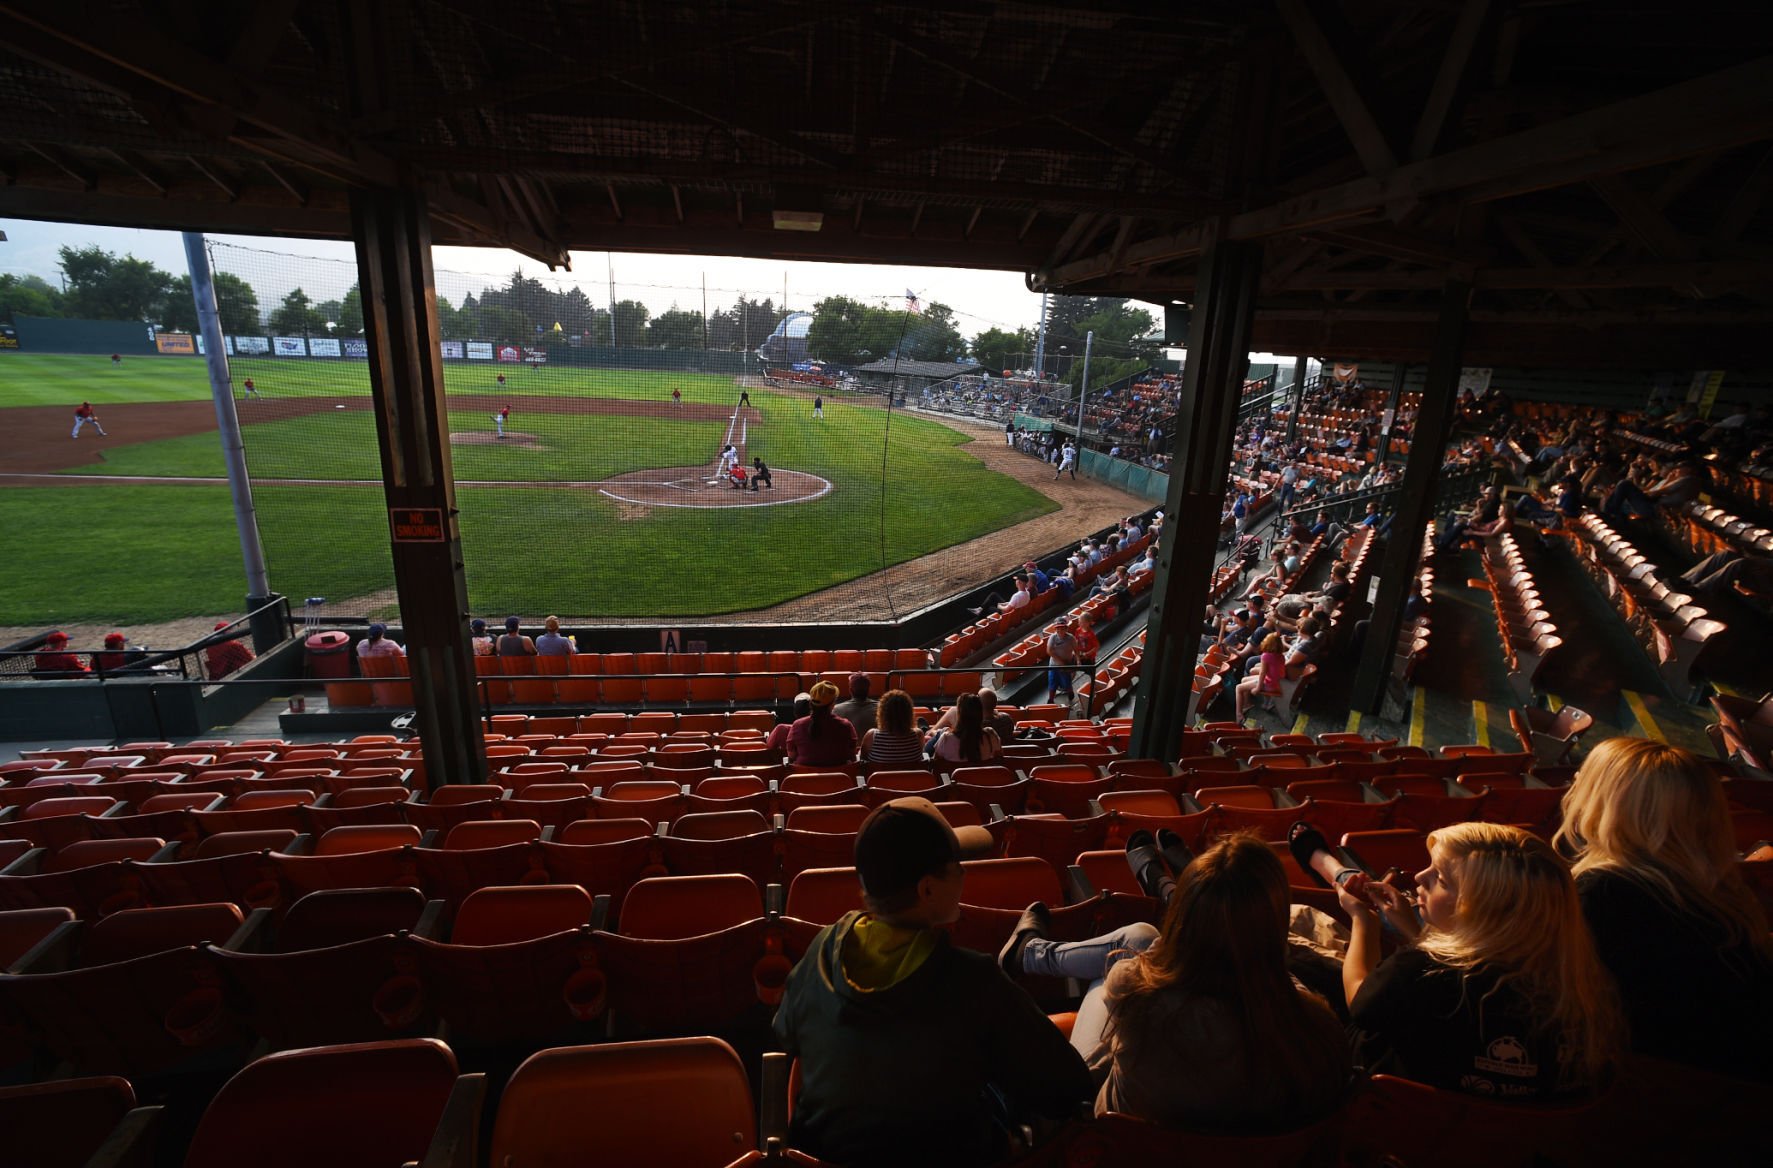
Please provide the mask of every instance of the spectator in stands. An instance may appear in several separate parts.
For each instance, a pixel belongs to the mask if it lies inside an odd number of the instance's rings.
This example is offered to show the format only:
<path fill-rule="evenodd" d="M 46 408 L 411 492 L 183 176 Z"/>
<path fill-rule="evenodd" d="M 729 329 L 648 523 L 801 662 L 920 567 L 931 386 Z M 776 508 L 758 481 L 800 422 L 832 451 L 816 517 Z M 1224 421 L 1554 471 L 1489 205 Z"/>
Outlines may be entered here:
<path fill-rule="evenodd" d="M 1278 505 L 1283 510 L 1291 506 L 1300 476 L 1299 468 L 1296 463 L 1288 462 L 1281 472 L 1278 493 Z"/>
<path fill-rule="evenodd" d="M 208 646 L 205 651 L 206 669 L 209 680 L 220 680 L 251 662 L 254 658 L 253 652 L 237 640 L 231 638 Z M 228 628 L 231 622 L 223 620 L 216 623 L 213 631 L 220 631 Z M 371 632 L 382 626 L 372 625 Z M 362 647 L 360 643 L 358 655 L 362 656 Z"/>
<path fill-rule="evenodd" d="M 480 618 L 475 618 L 470 621 L 471 645 L 473 655 L 477 657 L 497 655 L 493 637 L 488 632 L 488 627 L 486 621 Z"/>
<path fill-rule="evenodd" d="M 999 612 L 1009 614 L 1027 607 L 1031 602 L 1029 582 L 1025 576 L 1017 575 L 1013 577 L 1014 590 L 1007 600 L 1001 598 L 997 592 L 989 593 L 981 606 L 968 609 L 971 614 L 977 616 L 982 614 L 990 607 Z"/>
<path fill-rule="evenodd" d="M 1287 553 L 1286 546 L 1277 541 L 1270 553 L 1270 563 L 1266 569 L 1251 579 L 1250 584 L 1243 596 L 1246 600 L 1255 595 L 1277 587 L 1290 572 L 1286 567 Z"/>
<path fill-rule="evenodd" d="M 1573 519 L 1580 515 L 1583 509 L 1579 480 L 1572 474 L 1559 481 L 1554 497 L 1550 500 L 1531 494 L 1523 494 L 1516 502 L 1514 509 L 1516 517 L 1556 530 L 1568 519 Z"/>
<path fill-rule="evenodd" d="M 791 717 L 789 721 L 781 722 L 772 727 L 766 739 L 766 747 L 785 757 L 788 745 L 788 738 L 794 723 L 810 715 L 812 708 L 810 693 L 802 692 L 797 694 L 793 700 Z"/>
<path fill-rule="evenodd" d="M 1001 1100 L 1013 1121 L 1069 1115 L 1093 1086 L 1083 1061 L 1024 991 L 1005 980 L 990 958 L 956 946 L 942 927 L 959 919 L 965 873 L 959 860 L 991 851 L 991 838 L 982 828 L 951 829 L 928 800 L 907 797 L 883 804 L 869 815 L 858 833 L 855 862 L 866 910 L 848 913 L 816 936 L 790 976 L 773 1027 L 786 1053 L 799 1060 L 802 1084 L 788 1132 L 791 1145 L 826 1160 L 852 1165 L 968 1165 L 997 1161 L 1006 1151 L 985 1100 Z"/>
<path fill-rule="evenodd" d="M 520 633 L 521 621 L 514 615 L 507 618 L 505 624 L 506 632 L 497 639 L 497 652 L 500 657 L 521 656 L 535 656 L 537 652 L 534 642 L 527 636 Z"/>
<path fill-rule="evenodd" d="M 977 694 L 960 694 L 954 706 L 955 720 L 952 729 L 944 731 L 933 740 L 932 755 L 939 760 L 953 762 L 982 763 L 1002 756 L 1002 744 L 997 733 L 992 727 L 985 725 L 983 704 Z"/>
<path fill-rule="evenodd" d="M 1334 606 L 1347 598 L 1352 590 L 1349 580 L 1350 569 L 1347 562 L 1338 560 L 1332 565 L 1329 583 L 1324 588 L 1314 592 L 1291 594 L 1284 596 L 1274 604 L 1271 620 L 1277 628 L 1288 631 L 1297 631 L 1300 621 L 1317 610 L 1328 613 Z"/>
<path fill-rule="evenodd" d="M 1288 678 L 1296 678 L 1302 674 L 1305 665 L 1316 663 L 1323 646 L 1321 635 L 1322 624 L 1317 618 L 1308 616 L 1299 622 L 1297 634 L 1288 646 L 1285 662 Z"/>
<path fill-rule="evenodd" d="M 877 710 L 880 702 L 870 697 L 871 681 L 867 675 L 853 672 L 848 679 L 849 699 L 836 705 L 833 712 L 838 717 L 848 721 L 859 735 L 864 734 L 877 726 Z"/>
<path fill-rule="evenodd" d="M 91 662 L 94 671 L 103 674 L 112 674 L 126 669 L 146 659 L 148 654 L 144 648 L 128 648 L 126 636 L 121 631 L 108 633 L 104 639 L 104 651 L 92 655 Z"/>
<path fill-rule="evenodd" d="M 1062 606 L 1068 606 L 1075 594 L 1076 584 L 1074 577 L 1074 567 L 1068 563 L 1064 570 L 1050 578 L 1053 586 L 1057 593 L 1057 603 Z"/>
<path fill-rule="evenodd" d="M 1438 551 L 1445 552 L 1457 549 L 1461 540 L 1470 532 L 1480 535 L 1495 534 L 1503 512 L 1499 489 L 1494 483 L 1484 487 L 1477 505 L 1468 515 L 1456 516 L 1435 539 L 1435 546 Z"/>
<path fill-rule="evenodd" d="M 925 733 L 914 724 L 914 705 L 906 691 L 894 689 L 887 692 L 878 703 L 878 726 L 872 726 L 863 734 L 860 749 L 861 760 L 878 767 L 897 768 L 917 768 L 924 763 Z"/>
<path fill-rule="evenodd" d="M 73 674 L 83 675 L 90 672 L 88 665 L 76 655 L 67 651 L 69 637 L 64 631 L 56 630 L 44 637 L 43 648 L 33 656 L 34 673 Z"/>
<path fill-rule="evenodd" d="M 370 624 L 366 637 L 357 644 L 357 656 L 361 659 L 380 657 L 404 657 L 405 653 L 402 647 L 387 637 L 387 628 L 385 624 L 378 622 Z"/>
<path fill-rule="evenodd" d="M 1031 905 L 999 959 L 1010 972 L 1077 977 L 1091 982 L 1072 1031 L 1072 1046 L 1107 1074 L 1096 1100 L 1096 1112 L 1125 1112 L 1158 1124 L 1190 1129 L 1248 1133 L 1294 1129 L 1334 1110 L 1344 1093 L 1351 1069 L 1344 1031 L 1325 1001 L 1296 983 L 1288 968 L 1289 896 L 1285 872 L 1270 847 L 1248 833 L 1226 836 L 1184 867 L 1164 912 L 1162 932 L 1141 921 L 1093 940 L 1059 944 L 1046 939 L 1047 907 Z"/>
<path fill-rule="evenodd" d="M 570 657 L 576 649 L 572 639 L 560 633 L 560 622 L 557 616 L 550 615 L 545 620 L 543 634 L 534 640 L 536 656 Z"/>
<path fill-rule="evenodd" d="M 1250 704 L 1259 696 L 1278 697 L 1281 691 L 1281 682 L 1285 675 L 1284 641 L 1279 633 L 1270 633 L 1262 641 L 1258 666 L 1250 675 L 1239 682 L 1235 689 L 1236 721 L 1244 723 Z"/>
<path fill-rule="evenodd" d="M 1049 664 L 1048 675 L 1049 694 L 1048 703 L 1058 703 L 1060 693 L 1069 701 L 1074 695 L 1073 676 L 1077 659 L 1077 644 L 1072 632 L 1072 621 L 1066 617 L 1061 617 L 1056 623 L 1054 630 L 1047 638 L 1045 646 Z"/>
<path fill-rule="evenodd" d="M 1617 484 L 1600 509 L 1603 515 L 1614 521 L 1630 517 L 1641 518 L 1654 514 L 1657 507 L 1673 508 L 1685 505 L 1697 497 L 1703 485 L 1697 469 L 1690 461 L 1682 460 L 1659 475 L 1641 474 L 1642 483 L 1628 475 Z"/>
<path fill-rule="evenodd" d="M 1032 596 L 1037 596 L 1046 591 L 1050 585 L 1050 580 L 1046 573 L 1040 570 L 1034 561 L 1024 563 L 1024 570 L 1023 574 L 1028 581 L 1030 586 L 1029 590 Z"/>
<path fill-rule="evenodd" d="M 1691 586 L 1697 594 L 1715 601 L 1729 594 L 1738 583 L 1746 590 L 1763 595 L 1773 595 L 1773 557 L 1730 550 L 1723 550 L 1706 557 L 1681 576 L 1682 581 Z"/>
<path fill-rule="evenodd" d="M 1591 1091 L 1597 1087 L 1623 1048 L 1625 1031 L 1617 994 L 1581 921 L 1581 905 L 1569 870 L 1549 844 L 1516 827 L 1468 821 L 1429 834 L 1430 866 L 1417 874 L 1417 910 L 1389 883 L 1350 881 L 1338 890 L 1339 902 L 1353 923 L 1343 971 L 1359 1062 L 1371 1072 L 1395 1074 L 1447 1090 L 1462 1090 L 1491 1097 L 1530 1098 Z M 1380 961 L 1379 914 L 1412 944 Z"/>
<path fill-rule="evenodd" d="M 1072 636 L 1076 642 L 1076 653 L 1078 666 L 1087 671 L 1092 671 L 1097 663 L 1100 650 L 1100 640 L 1093 628 L 1094 618 L 1089 612 L 1081 612 L 1073 618 Z"/>
<path fill-rule="evenodd" d="M 1635 1051 L 1762 1082 L 1773 1078 L 1773 943 L 1764 911 L 1740 876 L 1725 790 L 1710 766 L 1687 750 L 1642 739 L 1615 737 L 1599 744 L 1586 757 L 1563 799 L 1563 823 L 1554 839 L 1572 858 L 1581 905 L 1603 962 L 1619 984 Z"/>
<path fill-rule="evenodd" d="M 820 681 L 809 690 L 810 713 L 794 722 L 788 735 L 786 757 L 789 763 L 799 766 L 842 766 L 855 760 L 858 747 L 858 737 L 853 726 L 833 713 L 833 706 L 838 695 L 836 687 L 828 682 Z"/>

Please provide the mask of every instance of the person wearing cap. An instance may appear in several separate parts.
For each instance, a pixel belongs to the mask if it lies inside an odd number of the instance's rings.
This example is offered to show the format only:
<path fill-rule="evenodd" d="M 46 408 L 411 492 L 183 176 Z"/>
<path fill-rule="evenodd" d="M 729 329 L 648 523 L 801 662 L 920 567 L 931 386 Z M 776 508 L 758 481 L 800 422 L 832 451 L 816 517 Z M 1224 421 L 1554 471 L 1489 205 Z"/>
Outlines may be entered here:
<path fill-rule="evenodd" d="M 379 622 L 370 624 L 367 637 L 358 643 L 357 654 L 359 658 L 386 657 L 404 657 L 405 653 L 401 646 L 386 637 L 387 628 L 385 624 Z"/>
<path fill-rule="evenodd" d="M 1038 595 L 1046 591 L 1050 585 L 1050 579 L 1047 574 L 1040 569 L 1034 561 L 1029 561 L 1024 564 L 1024 574 L 1029 582 L 1029 589 L 1032 595 Z"/>
<path fill-rule="evenodd" d="M 34 655 L 34 673 L 85 674 L 89 672 L 88 666 L 76 655 L 67 651 L 68 635 L 59 629 L 48 634 L 44 639 L 43 649 Z"/>
<path fill-rule="evenodd" d="M 1006 978 L 992 956 L 956 947 L 942 927 L 959 919 L 965 875 L 960 860 L 990 852 L 991 836 L 981 827 L 951 828 L 928 799 L 907 796 L 874 809 L 859 829 L 854 857 L 865 909 L 848 913 L 819 933 L 789 977 L 773 1027 L 786 1053 L 800 1061 L 801 1087 L 788 1132 L 791 1146 L 826 1160 L 851 1165 L 960 1165 L 992 1162 L 1006 1151 L 986 1101 L 988 1092 L 1004 1101 L 1012 1121 L 1067 1115 L 1094 1090 L 1085 1062 L 1025 992 Z"/>
<path fill-rule="evenodd" d="M 835 705 L 833 712 L 836 716 L 849 722 L 859 736 L 875 728 L 877 724 L 879 702 L 869 697 L 872 681 L 863 673 L 852 673 L 848 680 L 850 699 Z"/>
<path fill-rule="evenodd" d="M 822 680 L 809 691 L 810 712 L 793 723 L 787 737 L 786 759 L 789 763 L 800 766 L 842 766 L 855 760 L 858 748 L 858 736 L 852 724 L 832 713 L 838 693 L 836 686 Z"/>
<path fill-rule="evenodd" d="M 497 655 L 502 657 L 513 656 L 537 656 L 535 643 L 527 636 L 520 633 L 521 622 L 517 616 L 509 616 L 505 622 L 506 632 L 496 640 Z"/>
<path fill-rule="evenodd" d="M 486 621 L 480 618 L 474 618 L 470 623 L 472 652 L 475 657 L 496 655 L 494 640 L 488 632 L 488 627 Z"/>
<path fill-rule="evenodd" d="M 766 739 L 766 747 L 785 758 L 788 747 L 788 738 L 795 723 L 811 714 L 812 710 L 811 695 L 805 692 L 797 693 L 793 700 L 792 713 L 788 721 L 781 722 L 772 727 Z"/>
<path fill-rule="evenodd" d="M 208 646 L 205 651 L 207 672 L 210 680 L 219 680 L 243 667 L 254 659 L 254 653 L 236 639 L 230 638 Z M 229 628 L 232 622 L 224 620 L 216 623 L 214 630 L 219 631 Z"/>
<path fill-rule="evenodd" d="M 105 635 L 104 651 L 91 655 L 92 669 L 102 674 L 115 673 L 147 658 L 147 652 L 142 648 L 129 649 L 125 635 L 118 630 Z"/>

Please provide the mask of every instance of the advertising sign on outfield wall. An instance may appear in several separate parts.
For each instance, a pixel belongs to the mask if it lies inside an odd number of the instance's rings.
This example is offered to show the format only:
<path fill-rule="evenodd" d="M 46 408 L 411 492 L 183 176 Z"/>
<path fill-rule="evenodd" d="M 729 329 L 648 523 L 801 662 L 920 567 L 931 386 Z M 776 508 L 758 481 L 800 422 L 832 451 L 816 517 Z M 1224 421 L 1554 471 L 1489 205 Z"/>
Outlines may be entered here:
<path fill-rule="evenodd" d="M 491 360 L 494 356 L 493 345 L 488 342 L 466 342 L 466 354 L 468 359 L 481 360 Z"/>
<path fill-rule="evenodd" d="M 344 357 L 365 359 L 369 356 L 367 341 L 362 339 L 345 339 L 342 343 L 342 349 Z"/>
<path fill-rule="evenodd" d="M 0 326 L 0 350 L 18 350 L 20 346 L 16 331 L 12 326 Z"/>
<path fill-rule="evenodd" d="M 445 340 L 440 342 L 441 358 L 459 360 L 464 358 L 464 342 Z"/>
<path fill-rule="evenodd" d="M 524 358 L 524 351 L 517 346 L 503 345 L 497 349 L 497 360 L 501 362 L 514 363 L 520 363 Z"/>
<path fill-rule="evenodd" d="M 332 338 L 312 338 L 308 344 L 310 356 L 319 357 L 337 357 L 341 355 L 340 340 Z"/>
<path fill-rule="evenodd" d="M 194 355 L 196 351 L 194 337 L 190 334 L 181 334 L 163 333 L 156 336 L 157 351 L 162 354 L 185 355 Z"/>
<path fill-rule="evenodd" d="M 271 346 L 268 338 L 260 336 L 236 336 L 231 338 L 232 344 L 235 352 L 241 355 L 262 355 L 271 352 Z"/>
<path fill-rule="evenodd" d="M 275 354 L 280 357 L 302 357 L 307 355 L 306 341 L 303 337 L 273 337 L 273 342 Z"/>

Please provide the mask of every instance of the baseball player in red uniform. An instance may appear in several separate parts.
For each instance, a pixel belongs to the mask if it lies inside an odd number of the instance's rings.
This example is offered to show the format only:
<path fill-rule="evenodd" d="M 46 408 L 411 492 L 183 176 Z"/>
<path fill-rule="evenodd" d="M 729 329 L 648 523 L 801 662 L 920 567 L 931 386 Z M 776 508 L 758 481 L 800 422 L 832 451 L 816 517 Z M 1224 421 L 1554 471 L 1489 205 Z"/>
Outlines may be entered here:
<path fill-rule="evenodd" d="M 114 368 L 120 366 L 121 360 L 121 355 L 117 353 L 113 353 L 111 356 L 111 360 Z"/>
<path fill-rule="evenodd" d="M 682 396 L 680 388 L 674 387 L 671 394 L 674 407 L 681 407 L 682 403 Z"/>
<path fill-rule="evenodd" d="M 83 401 L 74 412 L 74 424 L 71 437 L 77 438 L 83 426 L 89 424 L 95 428 L 100 436 L 106 436 L 93 408 L 89 402 Z"/>
<path fill-rule="evenodd" d="M 259 394 L 251 377 L 244 379 L 243 386 L 246 398 L 258 398 Z"/>
<path fill-rule="evenodd" d="M 506 436 L 505 428 L 511 412 L 510 408 L 507 404 L 491 417 L 495 424 L 498 438 L 502 439 Z"/>

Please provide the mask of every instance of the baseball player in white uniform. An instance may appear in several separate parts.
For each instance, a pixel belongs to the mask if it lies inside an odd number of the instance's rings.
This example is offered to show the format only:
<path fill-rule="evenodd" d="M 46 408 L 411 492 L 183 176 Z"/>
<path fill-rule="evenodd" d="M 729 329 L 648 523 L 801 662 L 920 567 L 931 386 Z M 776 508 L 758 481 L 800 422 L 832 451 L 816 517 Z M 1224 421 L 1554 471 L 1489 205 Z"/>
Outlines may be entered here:
<path fill-rule="evenodd" d="M 1060 461 L 1054 477 L 1055 481 L 1068 471 L 1071 473 L 1071 477 L 1075 480 L 1076 476 L 1077 449 L 1068 439 L 1062 448 Z"/>
<path fill-rule="evenodd" d="M 720 454 L 718 477 L 724 479 L 728 477 L 733 467 L 737 464 L 739 457 L 733 444 L 726 444 Z"/>

